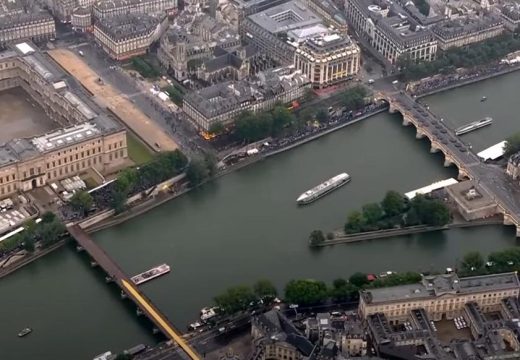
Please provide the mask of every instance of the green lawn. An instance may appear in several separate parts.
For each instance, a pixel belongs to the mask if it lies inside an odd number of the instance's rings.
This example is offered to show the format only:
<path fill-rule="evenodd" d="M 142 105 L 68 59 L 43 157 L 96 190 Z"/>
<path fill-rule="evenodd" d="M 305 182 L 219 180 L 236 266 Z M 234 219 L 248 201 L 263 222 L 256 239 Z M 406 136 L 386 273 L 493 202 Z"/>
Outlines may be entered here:
<path fill-rule="evenodd" d="M 142 164 L 147 162 L 151 160 L 153 156 L 151 152 L 140 140 L 136 138 L 134 134 L 127 132 L 127 140 L 128 154 L 130 158 L 134 163 L 138 164 Z"/>

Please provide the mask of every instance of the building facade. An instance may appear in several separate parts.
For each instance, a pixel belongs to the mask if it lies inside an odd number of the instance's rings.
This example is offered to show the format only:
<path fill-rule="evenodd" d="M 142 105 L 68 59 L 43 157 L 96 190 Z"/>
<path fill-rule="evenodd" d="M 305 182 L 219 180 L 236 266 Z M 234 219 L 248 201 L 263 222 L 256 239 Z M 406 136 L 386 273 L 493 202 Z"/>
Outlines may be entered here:
<path fill-rule="evenodd" d="M 310 86 L 310 80 L 299 72 L 289 73 L 276 71 L 259 72 L 257 80 L 223 82 L 188 94 L 183 98 L 183 110 L 196 127 L 209 132 L 213 125 L 220 124 L 227 126 L 232 125 L 239 114 L 245 111 L 256 112 L 273 108 L 277 102 L 289 103 L 304 96 L 306 91 Z"/>
<path fill-rule="evenodd" d="M 92 17 L 91 10 L 86 7 L 78 7 L 73 10 L 71 19 L 71 23 L 74 30 L 83 32 L 92 31 Z"/>
<path fill-rule="evenodd" d="M 507 166 L 506 171 L 506 173 L 510 176 L 515 180 L 517 180 L 520 176 L 520 152 L 519 152 L 510 156 Z"/>
<path fill-rule="evenodd" d="M 281 65 L 288 65 L 293 64 L 296 45 L 292 43 L 288 36 L 289 32 L 298 29 L 315 26 L 321 24 L 322 20 L 305 5 L 297 0 L 293 0 L 249 16 L 245 19 L 241 28 L 241 34 L 243 39 L 249 43 L 254 45 L 258 48 L 260 52 L 265 54 Z"/>
<path fill-rule="evenodd" d="M 35 42 L 41 42 L 50 40 L 55 38 L 56 34 L 55 22 L 50 14 L 42 12 L 42 13 L 27 13 L 0 16 L 0 47 L 4 48 L 8 45 L 24 39 L 30 39 Z"/>
<path fill-rule="evenodd" d="M 446 50 L 452 47 L 459 47 L 482 41 L 501 35 L 504 31 L 503 21 L 497 17 L 491 16 L 479 18 L 473 18 L 469 17 L 456 19 L 438 23 L 431 28 L 438 41 L 438 45 L 441 50 Z"/>
<path fill-rule="evenodd" d="M 444 318 L 451 319 L 462 314 L 465 304 L 469 302 L 475 302 L 485 311 L 500 311 L 502 298 L 511 297 L 518 297 L 520 290 L 520 284 L 516 273 L 507 273 L 460 278 L 453 273 L 445 275 L 424 276 L 421 283 L 376 289 L 365 290 L 361 292 L 359 308 L 360 315 L 365 318 L 373 314 L 384 314 L 391 323 L 399 323 L 408 318 L 410 310 L 420 308 L 424 309 L 430 318 L 436 321 Z"/>
<path fill-rule="evenodd" d="M 21 86 L 43 109 L 48 117 L 60 124 L 61 128 L 43 135 L 35 136 L 30 138 L 14 139 L 0 145 L 0 197 L 5 197 L 21 191 L 26 191 L 68 177 L 76 175 L 92 167 L 105 174 L 123 165 L 127 158 L 126 130 L 88 99 L 88 95 L 77 89 L 68 87 L 68 76 L 44 54 L 40 53 L 33 44 L 19 43 L 12 49 L 0 53 L 0 90 Z"/>
<path fill-rule="evenodd" d="M 152 43 L 159 39 L 161 35 L 168 25 L 168 19 L 164 16 L 160 18 L 143 14 L 137 15 L 132 14 L 122 17 L 107 18 L 96 21 L 94 27 L 94 37 L 96 41 L 111 58 L 117 60 L 122 60 L 141 55 L 146 54 Z"/>
<path fill-rule="evenodd" d="M 93 17 L 98 20 L 118 16 L 130 14 L 144 14 L 161 16 L 165 14 L 172 15 L 177 11 L 177 0 L 113 0 L 109 1 L 103 0 L 97 0 L 93 6 Z"/>
<path fill-rule="evenodd" d="M 438 45 L 435 37 L 429 29 L 421 25 L 414 18 L 403 15 L 407 12 L 400 7 L 398 3 L 384 0 L 380 2 L 363 0 L 350 0 L 345 2 L 345 9 L 347 18 L 359 35 L 368 41 L 373 48 L 378 52 L 390 63 L 395 65 L 401 57 L 415 61 L 431 61 L 435 59 Z"/>
<path fill-rule="evenodd" d="M 357 74 L 360 67 L 360 50 L 358 46 L 349 39 L 347 35 L 330 34 L 313 37 L 307 40 L 296 49 L 295 54 L 294 63 L 295 69 L 299 70 L 309 78 L 314 88 L 321 88 L 342 82 Z"/>

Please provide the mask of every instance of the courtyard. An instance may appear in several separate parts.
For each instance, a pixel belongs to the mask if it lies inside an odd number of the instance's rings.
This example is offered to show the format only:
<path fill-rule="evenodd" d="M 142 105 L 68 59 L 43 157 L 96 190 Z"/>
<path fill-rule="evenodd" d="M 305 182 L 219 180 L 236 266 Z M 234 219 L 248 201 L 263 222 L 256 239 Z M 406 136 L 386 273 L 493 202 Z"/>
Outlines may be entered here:
<path fill-rule="evenodd" d="M 0 133 L 0 143 L 4 143 L 12 139 L 32 137 L 38 135 L 57 129 L 59 125 L 50 119 L 39 105 L 21 87 L 17 87 L 4 91 L 0 92 L 0 109 L 3 109 L 0 113 L 0 125 L 2 130 Z"/>

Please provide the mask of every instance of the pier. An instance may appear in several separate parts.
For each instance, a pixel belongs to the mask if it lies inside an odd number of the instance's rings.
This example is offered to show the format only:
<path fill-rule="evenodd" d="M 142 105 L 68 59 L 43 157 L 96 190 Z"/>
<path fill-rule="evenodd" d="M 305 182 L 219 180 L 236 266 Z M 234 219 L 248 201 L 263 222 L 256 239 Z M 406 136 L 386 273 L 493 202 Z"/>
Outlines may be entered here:
<path fill-rule="evenodd" d="M 423 105 L 419 103 L 409 94 L 387 83 L 380 83 L 374 93 L 376 100 L 386 100 L 389 104 L 389 112 L 394 113 L 398 112 L 403 116 L 403 126 L 413 125 L 416 129 L 416 139 L 426 138 L 430 141 L 432 153 L 441 152 L 444 156 L 444 167 L 455 165 L 458 169 L 458 180 L 469 179 L 474 181 L 477 187 L 490 194 L 504 220 L 504 225 L 514 225 L 516 229 L 516 236 L 520 238 L 520 199 L 517 188 L 518 184 L 509 177 L 502 169 L 483 162 L 479 156 L 472 151 L 471 147 L 460 140 L 455 134 L 454 130 L 448 127 L 441 119 L 431 112 Z"/>
<path fill-rule="evenodd" d="M 142 291 L 137 288 L 130 279 L 112 258 L 98 245 L 93 240 L 79 225 L 68 225 L 67 228 L 71 236 L 74 238 L 78 245 L 84 251 L 92 258 L 92 262 L 104 270 L 109 278 L 121 288 L 123 295 L 131 300 L 135 303 L 142 314 L 147 316 L 161 332 L 171 340 L 178 344 L 185 354 L 192 360 L 199 360 L 201 358 L 191 346 L 183 339 L 181 334 L 171 323 Z"/>
<path fill-rule="evenodd" d="M 488 160 L 495 160 L 499 158 L 504 155 L 504 147 L 506 143 L 506 141 L 504 140 L 482 151 L 477 154 L 479 157 L 485 161 Z"/>

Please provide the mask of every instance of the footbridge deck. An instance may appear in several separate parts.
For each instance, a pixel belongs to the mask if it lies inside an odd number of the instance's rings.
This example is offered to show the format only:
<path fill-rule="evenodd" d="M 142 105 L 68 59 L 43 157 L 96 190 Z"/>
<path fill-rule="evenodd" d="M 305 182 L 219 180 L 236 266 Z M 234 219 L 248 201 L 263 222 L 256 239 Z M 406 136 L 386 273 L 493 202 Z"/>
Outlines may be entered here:
<path fill-rule="evenodd" d="M 199 360 L 202 358 L 187 343 L 182 337 L 181 334 L 160 311 L 133 283 L 130 279 L 112 258 L 97 244 L 93 240 L 79 225 L 71 225 L 67 227 L 70 234 L 76 241 L 92 258 L 118 285 L 121 289 L 139 308 L 155 325 L 167 337 L 177 343 L 187 356 L 193 360 Z"/>

